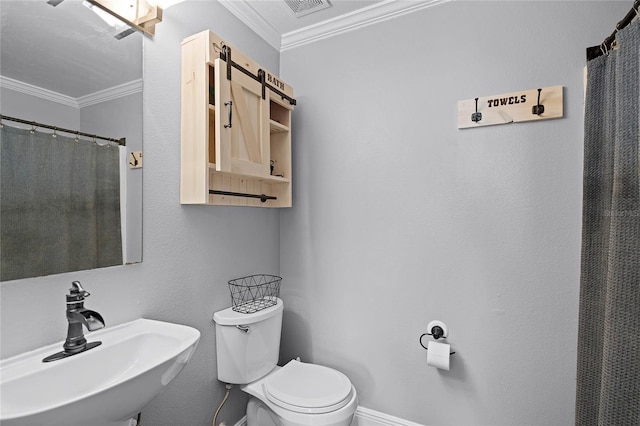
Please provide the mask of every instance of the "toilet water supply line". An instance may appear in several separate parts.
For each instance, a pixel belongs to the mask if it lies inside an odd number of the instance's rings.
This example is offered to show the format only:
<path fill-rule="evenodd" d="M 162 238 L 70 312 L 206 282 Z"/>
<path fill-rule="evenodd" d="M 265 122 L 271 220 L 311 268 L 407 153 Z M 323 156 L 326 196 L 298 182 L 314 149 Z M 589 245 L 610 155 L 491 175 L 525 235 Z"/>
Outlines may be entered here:
<path fill-rule="evenodd" d="M 216 426 L 216 422 L 218 415 L 228 398 L 230 394 L 230 390 L 234 387 L 230 384 L 226 384 L 225 386 L 226 390 L 225 396 L 216 410 L 213 418 L 212 425 L 212 426 Z M 220 426 L 225 426 L 225 424 L 221 422 Z"/>

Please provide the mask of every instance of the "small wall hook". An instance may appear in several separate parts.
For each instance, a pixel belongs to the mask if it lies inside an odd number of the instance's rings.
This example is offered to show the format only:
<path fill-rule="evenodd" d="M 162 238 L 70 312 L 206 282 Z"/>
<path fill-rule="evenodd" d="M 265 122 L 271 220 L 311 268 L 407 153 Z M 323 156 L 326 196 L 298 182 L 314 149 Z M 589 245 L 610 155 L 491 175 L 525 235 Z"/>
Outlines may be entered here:
<path fill-rule="evenodd" d="M 544 113 L 544 105 L 540 105 L 540 98 L 542 89 L 540 87 L 538 90 L 537 105 L 532 106 L 532 114 L 536 115 L 540 115 Z"/>
<path fill-rule="evenodd" d="M 480 98 L 475 98 L 475 113 L 472 113 L 471 118 L 472 121 L 476 123 L 477 123 L 482 120 L 482 113 L 478 112 L 478 99 Z"/>

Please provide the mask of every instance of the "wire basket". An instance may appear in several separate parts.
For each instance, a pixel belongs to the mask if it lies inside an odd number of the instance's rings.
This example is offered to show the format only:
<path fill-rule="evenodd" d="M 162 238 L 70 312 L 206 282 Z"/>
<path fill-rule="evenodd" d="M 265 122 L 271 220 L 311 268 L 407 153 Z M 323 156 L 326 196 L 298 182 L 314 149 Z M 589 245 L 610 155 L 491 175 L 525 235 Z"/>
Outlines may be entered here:
<path fill-rule="evenodd" d="M 232 300 L 232 309 L 237 312 L 249 314 L 253 313 L 277 304 L 282 277 L 263 274 L 259 274 L 231 280 L 228 282 Z"/>

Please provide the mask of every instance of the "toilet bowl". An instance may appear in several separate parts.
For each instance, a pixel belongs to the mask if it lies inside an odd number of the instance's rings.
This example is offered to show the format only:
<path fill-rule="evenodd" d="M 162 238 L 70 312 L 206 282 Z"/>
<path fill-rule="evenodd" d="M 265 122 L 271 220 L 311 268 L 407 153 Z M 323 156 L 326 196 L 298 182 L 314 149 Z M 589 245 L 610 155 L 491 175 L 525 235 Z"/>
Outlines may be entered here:
<path fill-rule="evenodd" d="M 340 372 L 328 367 L 292 360 L 282 368 L 277 367 L 266 376 L 251 383 L 240 387 L 245 392 L 253 396 L 247 407 L 247 425 L 272 426 L 301 426 L 305 425 L 324 426 L 346 426 L 350 425 L 358 405 L 357 392 L 347 377 Z"/>
<path fill-rule="evenodd" d="M 278 359 L 281 333 L 283 302 L 278 298 L 271 298 L 269 307 L 247 314 L 235 311 L 231 308 L 215 312 L 213 318 L 216 324 L 216 344 L 218 379 L 225 383 L 240 385 L 240 389 L 252 396 L 247 407 L 247 426 L 350 426 L 358 405 L 357 391 L 345 374 L 329 367 L 293 360 L 282 367 L 276 365 Z"/>

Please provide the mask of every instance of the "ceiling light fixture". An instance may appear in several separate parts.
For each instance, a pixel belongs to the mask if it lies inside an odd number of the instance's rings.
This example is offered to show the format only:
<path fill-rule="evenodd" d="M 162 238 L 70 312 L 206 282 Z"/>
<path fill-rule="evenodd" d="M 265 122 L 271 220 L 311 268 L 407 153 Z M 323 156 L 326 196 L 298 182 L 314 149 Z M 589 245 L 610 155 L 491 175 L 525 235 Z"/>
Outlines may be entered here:
<path fill-rule="evenodd" d="M 120 40 L 136 31 L 131 27 L 119 19 L 108 13 L 102 9 L 95 6 L 88 1 L 84 0 L 83 5 L 91 10 L 108 25 L 113 29 L 109 31 L 116 39 Z"/>
<path fill-rule="evenodd" d="M 84 0 L 84 4 L 89 4 L 91 9 L 110 25 L 115 28 L 118 33 L 114 36 L 118 39 L 125 37 L 137 30 L 152 37 L 155 33 L 155 24 L 162 22 L 162 8 L 156 4 L 152 4 L 146 0 L 131 0 L 127 1 L 119 0 Z"/>

